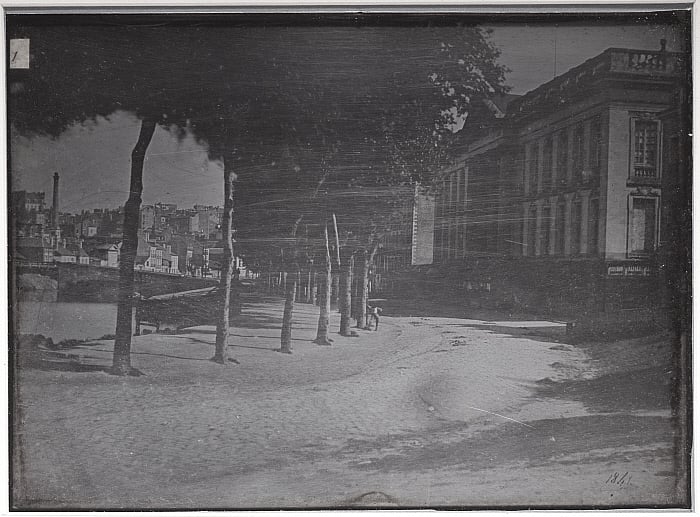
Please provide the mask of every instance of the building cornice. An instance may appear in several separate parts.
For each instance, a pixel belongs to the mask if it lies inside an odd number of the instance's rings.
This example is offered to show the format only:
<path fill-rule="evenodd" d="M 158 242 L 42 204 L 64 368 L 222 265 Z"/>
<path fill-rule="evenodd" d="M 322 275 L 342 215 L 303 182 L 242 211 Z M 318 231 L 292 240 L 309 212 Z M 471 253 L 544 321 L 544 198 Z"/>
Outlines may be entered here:
<path fill-rule="evenodd" d="M 583 93 L 590 92 L 591 87 L 604 80 L 633 80 L 638 83 L 672 83 L 684 77 L 685 54 L 660 51 L 652 51 L 616 48 L 610 48 L 602 53 L 520 97 L 512 101 L 508 108 L 509 118 L 516 120 L 544 112 L 548 113 L 579 98 Z"/>

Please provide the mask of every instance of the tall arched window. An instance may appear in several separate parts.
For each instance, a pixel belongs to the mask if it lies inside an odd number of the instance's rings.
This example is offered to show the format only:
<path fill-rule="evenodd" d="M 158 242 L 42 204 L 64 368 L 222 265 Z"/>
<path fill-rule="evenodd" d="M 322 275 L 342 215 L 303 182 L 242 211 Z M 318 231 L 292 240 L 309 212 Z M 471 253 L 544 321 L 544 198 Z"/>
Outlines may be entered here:
<path fill-rule="evenodd" d="M 659 178 L 660 123 L 656 120 L 640 118 L 636 118 L 632 120 L 632 164 L 631 177 L 640 179 L 649 178 Z"/>

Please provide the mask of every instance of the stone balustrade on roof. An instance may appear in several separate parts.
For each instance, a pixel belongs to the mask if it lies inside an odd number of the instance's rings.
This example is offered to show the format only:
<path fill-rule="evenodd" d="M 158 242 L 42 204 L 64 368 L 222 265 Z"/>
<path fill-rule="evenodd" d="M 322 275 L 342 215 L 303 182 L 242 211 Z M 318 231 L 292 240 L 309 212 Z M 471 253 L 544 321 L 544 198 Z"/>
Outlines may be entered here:
<path fill-rule="evenodd" d="M 553 105 L 561 105 L 573 98 L 583 89 L 602 79 L 632 79 L 668 82 L 682 77 L 686 54 L 661 51 L 655 51 L 615 48 L 610 48 L 604 52 L 518 98 L 512 101 L 508 107 L 510 117 L 517 117 L 543 110 L 551 111 Z"/>

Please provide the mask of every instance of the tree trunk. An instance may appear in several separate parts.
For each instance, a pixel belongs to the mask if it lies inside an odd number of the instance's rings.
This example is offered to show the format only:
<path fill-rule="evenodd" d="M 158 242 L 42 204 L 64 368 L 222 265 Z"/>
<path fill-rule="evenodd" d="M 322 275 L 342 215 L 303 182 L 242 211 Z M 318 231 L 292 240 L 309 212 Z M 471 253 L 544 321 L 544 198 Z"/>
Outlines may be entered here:
<path fill-rule="evenodd" d="M 152 139 L 157 123 L 153 120 L 143 119 L 138 139 L 132 151 L 131 166 L 130 193 L 124 209 L 123 237 L 119 269 L 119 284 L 117 314 L 112 372 L 117 375 L 126 375 L 132 373 L 130 357 L 133 313 L 134 265 L 137 252 L 141 197 L 143 186 L 142 178 L 146 151 Z"/>
<path fill-rule="evenodd" d="M 319 299 L 322 287 L 321 288 L 320 281 L 321 276 L 318 272 L 314 272 L 314 287 L 312 303 L 316 306 L 320 307 L 320 303 Z"/>
<path fill-rule="evenodd" d="M 339 283 L 339 301 L 341 318 L 340 323 L 340 334 L 344 336 L 350 336 L 350 323 L 352 307 L 352 288 L 353 266 L 353 256 L 352 251 L 347 248 L 343 250 L 343 259 L 341 262 L 341 267 Z"/>
<path fill-rule="evenodd" d="M 215 347 L 215 353 L 211 360 L 220 364 L 226 364 L 227 358 L 227 343 L 229 335 L 231 299 L 232 280 L 234 267 L 234 260 L 232 235 L 234 200 L 234 183 L 236 176 L 232 169 L 233 161 L 232 157 L 224 162 L 224 208 L 222 216 L 223 257 L 220 285 L 221 302 L 218 308 L 220 311 L 217 323 Z"/>
<path fill-rule="evenodd" d="M 330 345 L 331 341 L 328 337 L 328 332 L 331 306 L 330 308 L 331 294 L 332 272 L 327 224 L 324 229 L 325 245 L 325 265 L 324 274 L 320 277 L 319 289 L 320 310 L 316 338 L 314 342 L 320 345 Z"/>
<path fill-rule="evenodd" d="M 293 270 L 297 266 L 293 266 L 291 271 L 287 271 L 285 285 L 285 302 L 282 327 L 281 332 L 281 345 L 280 352 L 290 354 L 292 353 L 291 339 L 292 333 L 292 324 L 294 305 L 297 292 L 297 282 L 298 276 L 297 272 Z"/>
<path fill-rule="evenodd" d="M 285 260 L 285 302 L 281 334 L 281 343 L 280 352 L 290 354 L 292 353 L 291 341 L 294 303 L 297 295 L 297 287 L 300 282 L 301 274 L 298 259 L 298 252 L 297 243 L 295 242 L 292 254 L 293 255 Z M 303 218 L 303 214 L 295 222 L 292 228 L 291 236 L 295 240 L 298 227 Z"/>
<path fill-rule="evenodd" d="M 363 251 L 362 255 L 363 259 L 362 264 L 362 269 L 358 279 L 359 283 L 358 288 L 357 321 L 357 328 L 367 328 L 367 307 L 369 295 L 369 271 L 378 249 L 378 243 L 375 242 L 372 246 L 370 253 Z"/>
<path fill-rule="evenodd" d="M 319 280 L 320 276 L 315 270 L 313 276 L 312 300 L 311 303 L 315 306 L 320 306 L 319 300 L 320 294 L 320 290 L 321 288 L 319 284 Z"/>
<path fill-rule="evenodd" d="M 333 212 L 332 216 L 334 233 L 335 243 L 335 270 L 333 274 L 331 294 L 332 293 L 331 303 L 333 307 L 338 308 L 340 303 L 339 301 L 340 291 L 339 287 L 341 262 L 339 237 L 338 232 L 336 215 Z"/>
<path fill-rule="evenodd" d="M 309 269 L 307 279 L 306 303 L 314 303 L 315 301 L 313 293 L 314 286 L 313 277 L 313 265 Z"/>
<path fill-rule="evenodd" d="M 358 275 L 358 273 L 361 274 L 361 265 L 364 261 L 360 256 L 356 261 L 354 256 L 353 259 L 353 267 L 357 266 L 358 271 L 353 271 L 352 288 L 352 304 L 351 315 L 353 319 L 358 319 L 359 306 L 360 292 L 359 294 L 360 282 Z"/>
<path fill-rule="evenodd" d="M 338 308 L 339 298 L 339 284 L 340 276 L 339 271 L 333 271 L 332 274 L 331 298 L 331 304 L 333 308 Z"/>
<path fill-rule="evenodd" d="M 360 255 L 360 269 L 358 277 L 357 295 L 356 311 L 355 315 L 357 328 L 366 328 L 366 309 L 368 297 L 367 289 L 367 285 L 369 274 L 369 263 L 367 251 L 363 250 Z"/>

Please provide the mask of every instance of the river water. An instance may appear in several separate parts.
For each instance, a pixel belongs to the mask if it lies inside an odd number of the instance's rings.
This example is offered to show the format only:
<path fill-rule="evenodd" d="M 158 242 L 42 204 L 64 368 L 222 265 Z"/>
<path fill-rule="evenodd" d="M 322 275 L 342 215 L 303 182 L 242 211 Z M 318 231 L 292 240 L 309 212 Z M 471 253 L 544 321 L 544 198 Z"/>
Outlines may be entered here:
<path fill-rule="evenodd" d="M 16 312 L 17 324 L 16 333 L 23 334 L 42 334 L 47 337 L 51 337 L 55 343 L 64 339 L 96 339 L 108 334 L 114 334 L 116 325 L 117 304 L 108 303 L 84 303 L 60 302 L 20 301 Z"/>

